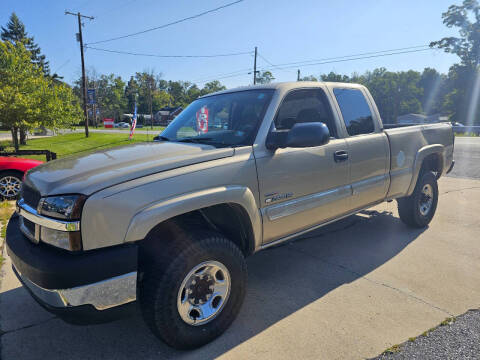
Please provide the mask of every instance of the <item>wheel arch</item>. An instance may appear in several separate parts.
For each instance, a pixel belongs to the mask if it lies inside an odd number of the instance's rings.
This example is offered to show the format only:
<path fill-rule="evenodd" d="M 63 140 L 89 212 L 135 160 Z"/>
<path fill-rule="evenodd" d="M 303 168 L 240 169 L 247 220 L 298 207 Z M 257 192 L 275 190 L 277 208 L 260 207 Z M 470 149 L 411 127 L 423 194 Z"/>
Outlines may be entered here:
<path fill-rule="evenodd" d="M 200 226 L 219 231 L 236 243 L 245 255 L 249 255 L 259 248 L 262 240 L 261 225 L 261 220 L 254 196 L 249 188 L 238 186 L 211 189 L 183 195 L 152 204 L 135 215 L 129 225 L 125 238 L 125 242 L 142 240 L 162 233 L 169 237 L 180 231 L 185 231 L 191 226 Z"/>
<path fill-rule="evenodd" d="M 434 144 L 433 145 L 423 146 L 417 153 L 414 161 L 413 170 L 413 174 L 412 178 L 407 194 L 408 196 L 412 194 L 421 172 L 427 170 L 432 171 L 436 173 L 437 179 L 441 176 L 444 170 L 445 148 L 442 144 Z"/>

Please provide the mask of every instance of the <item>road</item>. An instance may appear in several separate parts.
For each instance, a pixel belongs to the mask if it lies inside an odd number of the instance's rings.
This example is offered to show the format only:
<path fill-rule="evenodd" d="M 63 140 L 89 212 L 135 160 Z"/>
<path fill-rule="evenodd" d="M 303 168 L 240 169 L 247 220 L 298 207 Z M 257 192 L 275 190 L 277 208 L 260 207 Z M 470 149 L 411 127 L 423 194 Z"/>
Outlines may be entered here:
<path fill-rule="evenodd" d="M 455 141 L 454 158 L 456 162 L 454 169 L 449 175 L 450 176 L 480 179 L 480 137 L 456 137 Z"/>
<path fill-rule="evenodd" d="M 480 295 L 480 249 L 478 245 L 480 202 L 480 184 L 478 167 L 480 140 L 457 138 L 455 159 L 458 163 L 450 177 L 441 178 L 439 206 L 435 218 L 427 229 L 415 230 L 406 228 L 399 220 L 395 202 L 383 204 L 304 236 L 296 241 L 260 253 L 248 259 L 249 283 L 246 299 L 239 317 L 222 337 L 200 349 L 190 352 L 179 352 L 169 348 L 157 340 L 144 325 L 140 314 L 108 324 L 83 327 L 68 325 L 45 311 L 33 301 L 12 274 L 8 257 L 3 267 L 4 272 L 0 292 L 1 359 L 94 359 L 98 358 L 191 359 L 221 358 L 228 359 L 258 358 L 262 359 L 321 358 L 356 359 L 374 357 L 390 346 L 401 343 L 437 325 L 447 317 L 459 315 L 471 308 L 477 308 Z"/>

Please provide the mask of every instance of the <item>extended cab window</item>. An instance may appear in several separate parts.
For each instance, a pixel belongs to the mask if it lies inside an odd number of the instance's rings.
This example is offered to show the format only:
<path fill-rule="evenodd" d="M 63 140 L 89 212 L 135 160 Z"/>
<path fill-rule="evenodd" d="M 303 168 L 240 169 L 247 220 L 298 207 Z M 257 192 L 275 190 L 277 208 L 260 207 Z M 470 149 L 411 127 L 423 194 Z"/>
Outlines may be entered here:
<path fill-rule="evenodd" d="M 275 126 L 276 130 L 288 130 L 292 128 L 295 123 L 316 122 L 323 122 L 328 128 L 332 137 L 336 137 L 336 130 L 331 109 L 323 89 L 303 89 L 293 91 L 286 96 L 281 105 L 275 119 Z"/>
<path fill-rule="evenodd" d="M 362 92 L 357 89 L 350 89 L 334 88 L 334 94 L 338 103 L 349 135 L 351 136 L 355 135 L 373 133 L 375 130 L 372 114 L 369 106 Z"/>

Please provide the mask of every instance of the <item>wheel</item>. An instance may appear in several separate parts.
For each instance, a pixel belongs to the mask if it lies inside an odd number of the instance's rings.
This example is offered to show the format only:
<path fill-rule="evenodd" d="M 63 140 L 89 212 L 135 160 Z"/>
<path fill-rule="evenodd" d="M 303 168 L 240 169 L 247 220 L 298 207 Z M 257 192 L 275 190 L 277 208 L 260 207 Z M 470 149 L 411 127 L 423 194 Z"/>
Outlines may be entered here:
<path fill-rule="evenodd" d="M 139 288 L 140 305 L 144 319 L 154 334 L 170 346 L 179 349 L 192 349 L 203 345 L 213 340 L 224 332 L 231 324 L 239 312 L 245 295 L 247 276 L 246 264 L 243 254 L 236 245 L 219 233 L 206 231 L 194 234 L 191 239 L 175 239 L 174 244 L 160 257 L 160 261 L 146 266 Z"/>
<path fill-rule="evenodd" d="M 438 189 L 437 180 L 435 174 L 429 170 L 420 174 L 416 185 L 412 195 L 397 200 L 399 214 L 402 221 L 409 226 L 417 228 L 421 228 L 427 226 L 432 219 L 435 213 L 438 201 Z"/>
<path fill-rule="evenodd" d="M 20 173 L 13 171 L 5 171 L 0 173 L 0 196 L 4 199 L 11 200 L 17 198 L 20 191 L 20 187 L 22 182 L 22 176 Z"/>

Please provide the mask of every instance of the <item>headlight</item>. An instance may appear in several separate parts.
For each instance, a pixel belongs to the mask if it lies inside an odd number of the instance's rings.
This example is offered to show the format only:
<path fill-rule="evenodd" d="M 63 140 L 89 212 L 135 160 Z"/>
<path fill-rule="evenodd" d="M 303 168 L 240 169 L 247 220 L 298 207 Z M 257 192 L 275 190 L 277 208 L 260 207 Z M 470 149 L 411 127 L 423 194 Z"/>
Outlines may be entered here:
<path fill-rule="evenodd" d="M 86 199 L 86 197 L 82 195 L 65 195 L 61 196 L 57 196 L 42 198 L 40 201 L 38 208 L 40 214 L 57 219 L 66 220 L 79 220 L 81 216 L 82 207 Z"/>
<path fill-rule="evenodd" d="M 57 247 L 72 251 L 78 251 L 82 250 L 82 244 L 80 231 L 67 232 L 58 230 L 51 229 L 46 227 L 41 227 L 40 236 L 41 241 Z"/>
<path fill-rule="evenodd" d="M 39 201 L 38 210 L 39 214 L 52 218 L 60 220 L 65 224 L 65 231 L 53 229 L 46 226 L 40 226 L 40 240 L 51 245 L 72 251 L 77 251 L 82 250 L 81 232 L 75 230 L 79 229 L 75 225 L 80 219 L 83 206 L 86 199 L 85 195 L 62 195 L 43 198 Z"/>

